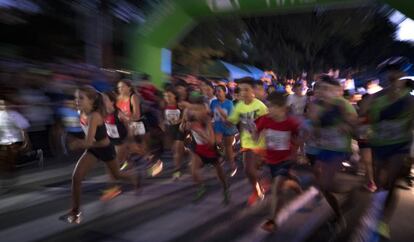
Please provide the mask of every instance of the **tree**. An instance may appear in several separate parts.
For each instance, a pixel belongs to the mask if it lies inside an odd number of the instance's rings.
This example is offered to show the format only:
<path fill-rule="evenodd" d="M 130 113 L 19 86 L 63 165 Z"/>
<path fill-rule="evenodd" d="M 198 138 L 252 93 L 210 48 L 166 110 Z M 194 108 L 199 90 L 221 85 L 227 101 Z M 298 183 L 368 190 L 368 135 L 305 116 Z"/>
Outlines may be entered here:
<path fill-rule="evenodd" d="M 332 66 L 343 66 L 346 62 L 343 51 L 351 48 L 361 40 L 362 34 L 373 27 L 372 19 L 375 14 L 374 10 L 370 8 L 362 8 L 360 9 L 345 9 L 325 11 L 316 10 L 311 12 L 286 15 L 250 18 L 244 20 L 250 31 L 254 43 L 260 53 L 267 53 L 265 59 L 271 65 L 268 67 L 277 68 L 283 72 L 291 71 L 297 73 L 303 70 L 307 70 L 311 72 L 323 69 L 328 63 Z"/>
<path fill-rule="evenodd" d="M 214 49 L 223 53 L 219 55 L 205 55 L 207 61 L 219 57 L 234 63 L 240 62 L 249 63 L 267 69 L 274 69 L 280 74 L 285 75 L 289 73 L 299 74 L 303 71 L 307 71 L 310 77 L 315 72 L 325 71 L 329 68 L 352 69 L 362 69 L 373 68 L 382 60 L 392 55 L 410 53 L 414 50 L 412 45 L 394 40 L 394 35 L 397 27 L 389 21 L 388 17 L 392 9 L 378 4 L 371 4 L 356 8 L 328 9 L 317 8 L 312 11 L 299 13 L 281 14 L 270 16 L 250 17 L 240 18 L 236 16 L 219 17 L 202 23 L 191 32 L 180 44 L 180 49 L 174 49 L 175 54 L 181 55 L 185 52 L 193 52 L 192 48 L 197 47 L 197 51 L 205 50 L 207 53 Z M 173 58 L 175 64 L 184 64 L 177 58 Z M 204 61 L 200 59 L 191 59 L 192 66 L 197 61 Z"/>
<path fill-rule="evenodd" d="M 203 66 L 209 64 L 218 59 L 225 59 L 229 61 L 248 61 L 248 54 L 253 46 L 249 41 L 245 26 L 243 24 L 239 17 L 231 16 L 231 17 L 210 19 L 204 22 L 202 22 L 191 31 L 180 43 L 173 47 L 173 60 L 174 66 L 173 68 L 175 72 L 182 72 L 186 73 L 199 74 Z"/>

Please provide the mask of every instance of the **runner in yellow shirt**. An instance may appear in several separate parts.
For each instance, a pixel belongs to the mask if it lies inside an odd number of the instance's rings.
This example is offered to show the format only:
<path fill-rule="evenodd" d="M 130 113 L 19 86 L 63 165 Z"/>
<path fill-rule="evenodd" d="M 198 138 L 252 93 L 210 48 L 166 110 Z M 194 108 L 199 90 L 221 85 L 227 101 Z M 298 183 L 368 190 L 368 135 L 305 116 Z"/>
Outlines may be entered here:
<path fill-rule="evenodd" d="M 243 161 L 245 166 L 246 174 L 252 186 L 253 191 L 248 200 L 248 205 L 253 205 L 259 199 L 264 199 L 264 194 L 262 188 L 258 182 L 257 173 L 257 167 L 261 162 L 261 158 L 258 158 L 258 155 L 262 156 L 265 145 L 264 140 L 261 136 L 257 143 L 252 137 L 252 131 L 255 127 L 254 121 L 258 118 L 268 113 L 267 108 L 265 104 L 259 100 L 255 98 L 254 91 L 254 80 L 250 78 L 243 78 L 238 81 L 238 86 L 240 89 L 240 97 L 242 101 L 237 103 L 232 114 L 227 119 L 228 122 L 236 125 L 239 124 L 239 130 L 241 134 L 240 136 L 243 155 Z M 221 115 L 226 116 L 224 111 Z"/>

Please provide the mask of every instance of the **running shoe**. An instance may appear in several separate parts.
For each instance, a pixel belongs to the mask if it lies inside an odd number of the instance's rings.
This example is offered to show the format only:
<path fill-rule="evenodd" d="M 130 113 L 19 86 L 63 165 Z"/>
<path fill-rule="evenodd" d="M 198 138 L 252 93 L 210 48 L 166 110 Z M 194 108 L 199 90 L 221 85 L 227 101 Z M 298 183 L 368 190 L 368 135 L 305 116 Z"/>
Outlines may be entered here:
<path fill-rule="evenodd" d="M 365 186 L 364 184 L 364 188 L 373 193 L 374 192 L 377 190 L 377 185 L 376 187 L 375 183 L 371 182 L 368 182 Z"/>
<path fill-rule="evenodd" d="M 120 169 L 120 171 L 123 171 L 127 169 L 128 165 L 128 161 L 124 161 L 121 166 Z"/>
<path fill-rule="evenodd" d="M 59 216 L 59 220 L 72 224 L 80 224 L 82 219 L 81 212 L 76 212 L 72 211 L 68 213 L 60 217 Z"/>
<path fill-rule="evenodd" d="M 161 160 L 157 160 L 148 170 L 148 175 L 153 177 L 156 176 L 162 172 L 163 168 L 163 162 Z"/>
<path fill-rule="evenodd" d="M 377 231 L 379 235 L 389 240 L 390 238 L 390 229 L 388 224 L 382 221 L 381 220 L 378 224 Z"/>
<path fill-rule="evenodd" d="M 262 195 L 260 196 L 255 192 L 253 192 L 249 197 L 247 201 L 248 206 L 252 206 L 256 204 L 259 200 L 260 201 L 264 199 L 264 194 L 260 194 Z"/>
<path fill-rule="evenodd" d="M 258 199 L 259 201 L 259 197 L 256 192 L 253 192 L 249 197 L 247 201 L 248 206 L 253 206 L 257 201 Z"/>
<path fill-rule="evenodd" d="M 206 185 L 203 185 L 199 186 L 199 187 L 196 194 L 194 198 L 194 202 L 200 201 L 205 195 L 207 190 L 205 186 Z"/>
<path fill-rule="evenodd" d="M 266 222 L 262 224 L 261 228 L 266 231 L 270 233 L 274 232 L 275 230 L 276 232 L 277 226 L 273 219 L 269 219 L 267 220 L 266 221 Z"/>
<path fill-rule="evenodd" d="M 122 193 L 122 191 L 119 186 L 115 186 L 103 191 L 103 195 L 100 198 L 101 201 L 105 202 L 109 201 L 113 199 Z"/>
<path fill-rule="evenodd" d="M 248 206 L 253 206 L 257 201 L 261 201 L 264 200 L 265 196 L 264 190 L 259 183 L 258 181 L 256 184 L 255 190 L 249 197 L 247 202 Z"/>

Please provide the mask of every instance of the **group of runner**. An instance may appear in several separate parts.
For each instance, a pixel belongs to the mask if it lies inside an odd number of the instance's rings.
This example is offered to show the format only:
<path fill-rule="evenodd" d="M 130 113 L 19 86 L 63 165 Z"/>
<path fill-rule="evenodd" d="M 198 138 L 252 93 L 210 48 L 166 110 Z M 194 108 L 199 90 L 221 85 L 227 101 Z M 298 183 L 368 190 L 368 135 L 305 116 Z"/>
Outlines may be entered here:
<path fill-rule="evenodd" d="M 264 199 L 266 192 L 271 189 L 272 211 L 262 228 L 268 231 L 275 231 L 278 226 L 276 219 L 284 204 L 282 197 L 287 190 L 302 192 L 297 176 L 290 170 L 297 161 L 306 161 L 313 169 L 316 180 L 316 186 L 329 203 L 335 213 L 338 226 L 345 226 L 345 221 L 338 202 L 333 194 L 336 175 L 341 169 L 343 162 L 349 160 L 353 151 L 352 143 L 358 140 L 361 158 L 364 164 L 367 177 L 366 188 L 374 193 L 377 189 L 389 191 L 385 212 L 381 224 L 384 236 L 388 233 L 387 224 L 392 213 L 396 181 L 411 165 L 410 150 L 414 117 L 412 89 L 413 78 L 404 76 L 399 60 L 392 59 L 384 64 L 389 86 L 380 92 L 364 97 L 356 108 L 343 97 L 343 88 L 337 80 L 327 75 L 322 75 L 309 90 L 305 83 L 293 84 L 293 94 L 289 95 L 279 91 L 266 92 L 261 82 L 248 78 L 238 79 L 236 91 L 222 85 L 215 85 L 201 77 L 199 86 L 189 86 L 183 80 L 166 86 L 159 106 L 163 111 L 152 130 L 142 114 L 142 97 L 136 93 L 128 80 L 118 81 L 115 92 L 99 93 L 91 87 L 81 87 L 76 92 L 76 101 L 80 114 L 80 121 L 85 134 L 85 139 L 73 139 L 69 144 L 70 149 L 85 149 L 74 170 L 72 185 L 72 208 L 65 218 L 70 223 L 81 222 L 80 203 L 80 183 L 96 161 L 101 160 L 105 162 L 112 180 L 126 180 L 139 190 L 140 180 L 131 161 L 137 154 L 153 163 L 151 175 L 155 175 L 162 171 L 162 162 L 151 150 L 151 133 L 154 128 L 167 135 L 173 155 L 174 168 L 172 179 L 179 180 L 184 171 L 185 157 L 189 157 L 191 175 L 198 188 L 194 200 L 201 200 L 207 192 L 200 170 L 205 165 L 212 165 L 223 188 L 223 203 L 228 204 L 230 200 L 229 178 L 235 175 L 242 166 L 235 161 L 235 136 L 239 137 L 241 145 L 242 164 L 253 193 L 247 198 L 247 204 L 251 206 Z M 113 186 L 102 198 L 107 200 L 119 194 L 120 186 Z M 265 165 L 270 170 L 271 182 L 258 171 Z M 223 163 L 230 169 L 223 169 Z"/>

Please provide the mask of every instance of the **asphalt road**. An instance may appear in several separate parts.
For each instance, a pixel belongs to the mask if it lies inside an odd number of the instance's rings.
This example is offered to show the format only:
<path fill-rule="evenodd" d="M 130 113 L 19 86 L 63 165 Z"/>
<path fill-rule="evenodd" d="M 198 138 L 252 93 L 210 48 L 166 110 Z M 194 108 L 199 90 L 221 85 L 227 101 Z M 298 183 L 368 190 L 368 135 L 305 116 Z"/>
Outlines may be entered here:
<path fill-rule="evenodd" d="M 108 179 L 102 165 L 99 165 L 83 184 L 82 205 L 84 220 L 80 225 L 73 225 L 62 222 L 57 218 L 68 210 L 70 198 L 70 175 L 73 165 L 66 165 L 43 171 L 33 171 L 33 173 L 19 179 L 23 184 L 10 192 L 0 196 L 0 241 L 165 241 L 305 241 L 309 242 L 332 241 L 350 241 L 357 230 L 361 228 L 361 222 L 376 196 L 361 189 L 361 177 L 343 174 L 340 179 L 342 192 L 337 195 L 344 209 L 348 227 L 339 234 L 333 233 L 332 227 L 333 215 L 331 210 L 324 199 L 319 199 L 316 191 L 310 184 L 304 185 L 305 193 L 300 196 L 290 196 L 291 204 L 297 203 L 299 207 L 295 210 L 285 209 L 283 223 L 275 233 L 271 234 L 261 230 L 260 226 L 269 215 L 269 197 L 252 207 L 246 206 L 246 200 L 251 190 L 242 171 L 231 179 L 231 203 L 227 205 L 222 204 L 222 191 L 219 183 L 215 176 L 213 168 L 205 167 L 203 172 L 207 182 L 208 193 L 202 201 L 194 204 L 193 200 L 196 190 L 188 173 L 178 181 L 171 181 L 172 168 L 170 162 L 171 154 L 166 154 L 163 158 L 165 164 L 163 172 L 157 177 L 145 179 L 143 189 L 137 194 L 127 185 L 123 185 L 123 194 L 108 202 L 101 202 L 99 198 L 106 187 Z M 399 189 L 400 198 L 395 215 L 391 224 L 393 242 L 406 242 L 414 240 L 414 190 Z M 299 175 L 306 178 L 306 171 Z M 25 179 L 31 182 L 24 183 Z"/>

